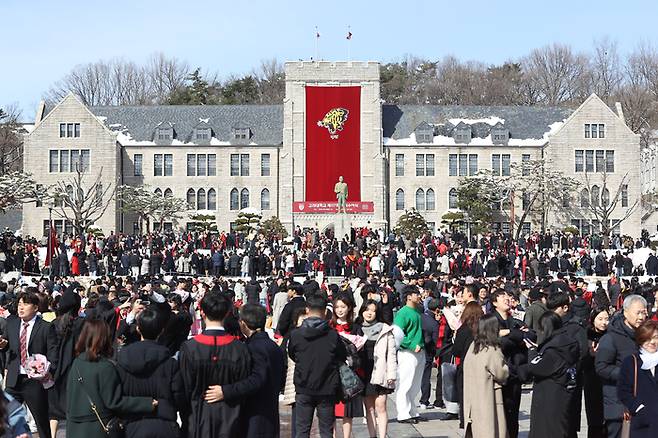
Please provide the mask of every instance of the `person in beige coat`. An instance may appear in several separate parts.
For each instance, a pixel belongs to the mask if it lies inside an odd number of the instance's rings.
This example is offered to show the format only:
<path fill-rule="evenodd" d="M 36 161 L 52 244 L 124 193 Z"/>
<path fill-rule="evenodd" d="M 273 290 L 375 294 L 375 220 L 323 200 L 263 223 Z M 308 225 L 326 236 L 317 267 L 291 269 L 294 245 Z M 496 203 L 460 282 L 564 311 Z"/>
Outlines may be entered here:
<path fill-rule="evenodd" d="M 363 304 L 359 311 L 356 323 L 360 324 L 367 339 L 362 356 L 362 368 L 364 372 L 364 403 L 366 410 L 367 425 L 370 437 L 376 437 L 378 431 L 380 437 L 386 437 L 388 419 L 386 407 L 387 395 L 394 391 L 397 372 L 397 362 L 395 342 L 393 334 L 393 327 L 383 322 L 381 312 L 381 304 L 369 298 Z"/>
<path fill-rule="evenodd" d="M 500 347 L 498 335 L 499 331 L 499 324 L 495 315 L 487 315 L 479 321 L 477 334 L 466 355 L 463 360 L 464 388 L 464 421 L 466 433 L 465 438 L 508 438 L 508 433 L 505 418 L 502 393 L 502 386 L 506 381 L 509 375 L 509 370 Z"/>

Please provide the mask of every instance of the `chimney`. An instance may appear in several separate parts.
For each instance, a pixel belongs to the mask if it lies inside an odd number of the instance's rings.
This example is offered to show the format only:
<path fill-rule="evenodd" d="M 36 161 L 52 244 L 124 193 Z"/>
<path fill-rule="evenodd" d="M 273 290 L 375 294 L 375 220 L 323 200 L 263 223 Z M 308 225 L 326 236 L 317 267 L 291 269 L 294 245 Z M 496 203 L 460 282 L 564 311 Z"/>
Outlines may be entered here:
<path fill-rule="evenodd" d="M 44 116 L 45 108 L 45 101 L 41 100 L 38 106 L 36 115 L 35 120 L 35 126 L 39 125 Z"/>
<path fill-rule="evenodd" d="M 621 104 L 620 102 L 615 102 L 615 106 L 618 116 L 625 125 L 625 122 L 626 124 L 624 115 Z"/>

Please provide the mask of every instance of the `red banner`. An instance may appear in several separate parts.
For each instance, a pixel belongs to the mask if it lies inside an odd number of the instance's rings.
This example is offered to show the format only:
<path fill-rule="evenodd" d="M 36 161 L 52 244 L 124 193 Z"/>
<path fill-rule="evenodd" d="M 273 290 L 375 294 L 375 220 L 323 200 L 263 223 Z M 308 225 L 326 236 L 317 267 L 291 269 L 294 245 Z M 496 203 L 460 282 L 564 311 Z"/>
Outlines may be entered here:
<path fill-rule="evenodd" d="M 306 140 L 305 201 L 336 201 L 334 187 L 340 176 L 344 176 L 344 182 L 348 184 L 348 201 L 360 201 L 360 86 L 345 87 L 339 86 L 332 87 L 306 86 Z"/>
<path fill-rule="evenodd" d="M 298 213 L 330 213 L 335 214 L 338 210 L 338 202 L 293 202 L 293 212 Z M 359 202 L 346 202 L 346 211 L 349 213 L 374 213 L 374 202 L 367 202 L 361 201 Z"/>

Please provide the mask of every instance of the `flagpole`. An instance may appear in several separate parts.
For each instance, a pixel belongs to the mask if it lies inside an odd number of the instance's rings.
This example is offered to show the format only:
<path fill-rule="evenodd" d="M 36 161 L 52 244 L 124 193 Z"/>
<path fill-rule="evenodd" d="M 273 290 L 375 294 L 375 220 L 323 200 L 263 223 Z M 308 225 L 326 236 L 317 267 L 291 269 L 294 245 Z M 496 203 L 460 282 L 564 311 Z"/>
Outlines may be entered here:
<path fill-rule="evenodd" d="M 348 29 L 347 46 L 347 61 L 350 62 L 351 60 L 350 52 L 351 46 L 351 26 L 348 25 Z"/>
<path fill-rule="evenodd" d="M 315 40 L 315 60 L 318 61 L 319 61 L 319 33 L 318 28 L 319 27 L 315 26 L 316 33 Z"/>

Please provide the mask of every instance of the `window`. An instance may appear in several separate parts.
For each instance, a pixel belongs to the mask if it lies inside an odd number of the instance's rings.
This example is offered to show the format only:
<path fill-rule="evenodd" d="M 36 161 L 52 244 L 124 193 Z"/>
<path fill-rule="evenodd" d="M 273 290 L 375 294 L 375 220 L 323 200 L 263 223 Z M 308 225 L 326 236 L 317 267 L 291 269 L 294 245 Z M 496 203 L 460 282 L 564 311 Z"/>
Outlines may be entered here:
<path fill-rule="evenodd" d="M 215 189 L 210 189 L 208 190 L 207 197 L 208 202 L 207 209 L 213 211 L 217 210 L 217 197 Z"/>
<path fill-rule="evenodd" d="M 133 159 L 134 172 L 134 176 L 143 176 L 143 155 L 141 154 L 134 154 Z"/>
<path fill-rule="evenodd" d="M 71 150 L 70 153 L 70 170 L 71 172 L 75 172 L 79 169 L 78 165 L 80 161 L 80 154 L 79 150 Z M 60 167 L 60 172 L 65 172 L 70 171 L 67 169 L 61 169 Z"/>
<path fill-rule="evenodd" d="M 234 135 L 234 139 L 239 140 L 246 140 L 250 138 L 250 129 L 248 128 L 234 128 L 233 133 Z"/>
<path fill-rule="evenodd" d="M 502 176 L 510 176 L 510 168 L 511 158 L 509 154 L 503 154 L 502 157 Z"/>
<path fill-rule="evenodd" d="M 575 172 L 583 172 L 584 168 L 584 151 L 582 150 L 575 150 Z"/>
<path fill-rule="evenodd" d="M 169 128 L 159 128 L 157 131 L 157 139 L 161 141 L 165 141 L 173 139 L 172 138 L 172 132 L 173 130 Z"/>
<path fill-rule="evenodd" d="M 209 154 L 207 155 L 208 159 L 208 176 L 216 176 L 216 154 Z"/>
<path fill-rule="evenodd" d="M 206 199 L 206 194 L 205 189 L 202 188 L 198 190 L 197 195 L 197 210 L 204 210 L 207 208 Z"/>
<path fill-rule="evenodd" d="M 469 154 L 469 175 L 472 176 L 476 175 L 478 172 L 478 155 L 476 154 Z"/>
<path fill-rule="evenodd" d="M 66 137 L 66 124 L 64 123 L 60 123 L 59 126 L 59 137 L 62 138 Z"/>
<path fill-rule="evenodd" d="M 449 176 L 457 176 L 457 154 L 449 154 Z"/>
<path fill-rule="evenodd" d="M 249 176 L 249 154 L 241 154 L 240 157 L 240 172 L 241 176 Z"/>
<path fill-rule="evenodd" d="M 243 188 L 240 193 L 240 209 L 244 209 L 249 207 L 249 190 L 245 188 Z"/>
<path fill-rule="evenodd" d="M 196 136 L 196 140 L 209 140 L 210 138 L 210 128 L 197 128 L 195 138 Z"/>
<path fill-rule="evenodd" d="M 187 154 L 187 176 L 195 176 L 196 174 L 196 155 L 192 154 Z"/>
<path fill-rule="evenodd" d="M 61 172 L 68 172 L 70 169 L 70 151 L 66 150 L 61 150 L 63 151 L 60 151 L 59 161 L 60 163 L 59 167 Z"/>
<path fill-rule="evenodd" d="M 501 159 L 500 154 L 493 154 L 492 157 L 492 169 L 493 175 L 498 176 L 500 176 L 500 165 Z"/>
<path fill-rule="evenodd" d="M 156 188 L 154 191 L 154 192 L 157 196 L 162 197 L 162 190 L 160 188 Z"/>
<path fill-rule="evenodd" d="M 90 167 L 90 149 L 79 150 L 75 149 L 73 150 L 51 150 L 49 153 L 49 172 L 54 173 L 75 172 L 79 169 L 83 172 L 89 171 Z"/>
<path fill-rule="evenodd" d="M 600 190 L 598 186 L 594 185 L 591 189 L 591 201 L 590 205 L 597 207 L 599 206 L 599 202 Z"/>
<path fill-rule="evenodd" d="M 459 163 L 458 161 L 459 167 L 458 172 L 459 176 L 467 176 L 468 168 L 468 155 L 466 154 L 459 154 Z"/>
<path fill-rule="evenodd" d="M 589 208 L 589 194 L 588 190 L 585 188 L 581 190 L 580 197 L 580 204 L 581 208 Z"/>
<path fill-rule="evenodd" d="M 67 126 L 67 137 L 73 137 L 74 135 L 74 124 L 70 123 L 68 123 Z"/>
<path fill-rule="evenodd" d="M 188 208 L 193 209 L 196 204 L 196 193 L 194 189 L 191 188 L 187 190 L 186 197 Z"/>
<path fill-rule="evenodd" d="M 434 190 L 430 188 L 430 189 L 427 190 L 426 195 L 426 209 L 430 211 L 436 210 L 435 209 L 435 195 Z"/>
<path fill-rule="evenodd" d="M 605 138 L 605 124 L 584 124 L 585 129 L 584 134 L 585 138 Z"/>
<path fill-rule="evenodd" d="M 531 158 L 530 154 L 522 154 L 522 176 L 529 176 L 530 174 L 530 158 Z"/>
<path fill-rule="evenodd" d="M 59 123 L 59 138 L 70 138 L 72 137 L 79 138 L 81 131 L 80 127 L 80 123 Z"/>
<path fill-rule="evenodd" d="M 154 176 L 163 176 L 163 155 L 161 154 L 154 154 Z"/>
<path fill-rule="evenodd" d="M 416 154 L 416 176 L 425 176 L 425 155 L 423 154 Z"/>
<path fill-rule="evenodd" d="M 594 172 L 594 151 L 592 150 L 586 150 L 585 153 L 585 172 Z"/>
<path fill-rule="evenodd" d="M 458 196 L 457 189 L 453 188 L 452 187 L 449 191 L 449 209 L 457 209 L 458 207 Z"/>
<path fill-rule="evenodd" d="M 435 175 L 434 154 L 426 154 L 426 176 L 433 176 Z"/>
<path fill-rule="evenodd" d="M 605 171 L 608 173 L 614 173 L 614 167 L 615 169 L 614 162 L 614 150 L 607 150 L 606 153 L 606 167 Z"/>
<path fill-rule="evenodd" d="M 404 192 L 400 187 L 396 192 L 395 200 L 396 210 L 399 211 L 404 210 L 405 206 L 405 199 Z"/>
<path fill-rule="evenodd" d="M 624 207 L 628 207 L 628 186 L 629 185 L 625 184 L 621 186 L 621 195 L 620 193 L 621 199 L 621 206 Z"/>
<path fill-rule="evenodd" d="M 596 160 L 595 164 L 596 164 L 595 168 L 596 172 L 603 172 L 604 170 L 604 151 L 602 150 L 596 150 L 595 152 Z"/>
<path fill-rule="evenodd" d="M 529 222 L 523 222 L 522 227 L 522 234 L 526 236 L 527 236 L 530 234 L 531 230 L 531 223 Z"/>
<path fill-rule="evenodd" d="M 164 154 L 164 176 L 173 176 L 173 155 L 171 154 Z"/>
<path fill-rule="evenodd" d="M 269 210 L 270 208 L 270 194 L 269 189 L 265 188 L 261 191 L 260 202 L 261 206 L 261 210 Z"/>
<path fill-rule="evenodd" d="M 605 125 L 603 124 L 599 124 L 598 126 L 599 134 L 599 138 L 605 138 Z"/>
<path fill-rule="evenodd" d="M 404 176 L 404 154 L 396 154 L 395 157 L 395 176 Z"/>
<path fill-rule="evenodd" d="M 506 130 L 496 129 L 492 131 L 492 139 L 494 143 L 503 143 L 507 141 L 508 139 L 508 131 Z"/>
<path fill-rule="evenodd" d="M 95 198 L 95 204 L 97 208 L 102 208 L 103 202 L 103 186 L 101 182 L 100 181 L 96 187 Z"/>
<path fill-rule="evenodd" d="M 81 124 L 77 123 L 75 124 L 74 125 L 74 137 L 79 138 L 80 136 L 80 125 Z"/>
<path fill-rule="evenodd" d="M 522 194 L 522 208 L 525 212 L 529 207 L 530 203 L 530 197 L 528 193 L 524 192 Z"/>
<path fill-rule="evenodd" d="M 207 174 L 207 158 L 206 154 L 198 154 L 197 157 L 197 175 L 200 176 L 206 176 Z"/>
<path fill-rule="evenodd" d="M 609 190 L 605 187 L 604 187 L 601 194 L 601 205 L 604 207 L 608 207 L 610 202 L 610 194 Z"/>
<path fill-rule="evenodd" d="M 569 191 L 567 191 L 565 190 L 562 197 L 562 207 L 564 208 L 568 208 L 570 205 L 570 196 Z"/>
<path fill-rule="evenodd" d="M 42 207 L 43 205 L 43 203 L 42 198 L 38 197 L 37 197 L 35 201 L 35 207 Z M 43 185 L 41 184 L 36 184 L 36 193 L 41 193 L 43 189 Z"/>
<path fill-rule="evenodd" d="M 431 132 L 417 132 L 416 134 L 416 138 L 418 143 L 431 143 L 433 140 L 433 133 Z"/>
<path fill-rule="evenodd" d="M 270 154 L 261 154 L 261 176 L 270 176 Z"/>
<path fill-rule="evenodd" d="M 75 201 L 74 200 L 74 190 L 72 185 L 67 185 L 65 188 L 66 198 L 71 202 Z"/>
<path fill-rule="evenodd" d="M 163 195 L 165 198 L 169 198 L 173 197 L 173 193 L 171 189 L 170 188 L 166 188 Z"/>
<path fill-rule="evenodd" d="M 239 154 L 231 154 L 230 157 L 230 176 L 239 176 Z"/>
<path fill-rule="evenodd" d="M 418 188 L 416 192 L 416 200 L 415 205 L 416 203 L 416 210 L 420 211 L 424 211 L 425 209 L 425 194 L 423 190 L 423 189 Z"/>
<path fill-rule="evenodd" d="M 584 137 L 586 138 L 590 138 L 590 124 L 585 124 L 584 127 L 585 128 L 584 133 Z"/>

